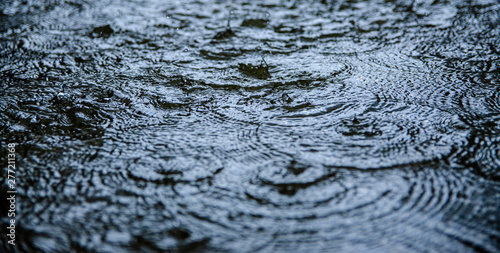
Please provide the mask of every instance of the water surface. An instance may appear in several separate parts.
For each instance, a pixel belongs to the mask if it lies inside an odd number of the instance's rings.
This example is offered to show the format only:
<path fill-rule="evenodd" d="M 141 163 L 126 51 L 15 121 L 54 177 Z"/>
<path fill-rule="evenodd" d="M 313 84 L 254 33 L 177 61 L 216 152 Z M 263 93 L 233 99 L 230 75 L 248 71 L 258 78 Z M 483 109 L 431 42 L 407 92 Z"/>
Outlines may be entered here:
<path fill-rule="evenodd" d="M 10 247 L 2 236 L 2 248 L 14 252 L 431 252 L 500 252 L 500 35 L 500 4 L 495 1 L 309 1 L 182 1 L 75 1 L 15 1 L 0 4 L 0 128 L 3 151 L 9 141 L 18 143 L 18 218 L 16 247 Z M 2 224 L 7 224 L 8 218 L 2 215 Z"/>

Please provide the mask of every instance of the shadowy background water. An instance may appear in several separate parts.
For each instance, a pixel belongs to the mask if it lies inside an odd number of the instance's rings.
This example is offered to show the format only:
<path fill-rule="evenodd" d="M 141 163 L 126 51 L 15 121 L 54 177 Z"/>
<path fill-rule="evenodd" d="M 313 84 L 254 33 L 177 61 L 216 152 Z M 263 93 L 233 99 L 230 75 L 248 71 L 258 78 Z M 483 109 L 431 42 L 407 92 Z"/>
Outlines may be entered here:
<path fill-rule="evenodd" d="M 500 4 L 496 1 L 389 0 L 357 1 L 183 1 L 48 1 L 26 0 L 0 3 L 0 126 L 2 151 L 8 142 L 17 142 L 18 211 L 15 248 L 8 246 L 3 232 L 1 249 L 13 252 L 163 252 L 167 251 L 250 252 L 499 252 L 500 242 Z M 7 204 L 2 204 L 2 227 L 7 226 Z M 2 203 L 6 203 L 6 186 L 2 184 Z M 2 152 L 2 165 L 7 163 L 6 152 Z M 0 178 L 5 181 L 6 165 Z"/>

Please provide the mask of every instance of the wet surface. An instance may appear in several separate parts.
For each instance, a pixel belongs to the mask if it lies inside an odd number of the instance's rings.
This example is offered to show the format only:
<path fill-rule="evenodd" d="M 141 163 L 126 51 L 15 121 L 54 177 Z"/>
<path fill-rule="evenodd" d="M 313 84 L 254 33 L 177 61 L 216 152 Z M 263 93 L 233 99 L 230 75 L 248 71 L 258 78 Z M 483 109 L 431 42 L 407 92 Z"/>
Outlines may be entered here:
<path fill-rule="evenodd" d="M 250 252 L 430 252 L 498 252 L 500 248 L 500 55 L 500 5 L 495 1 L 267 1 L 261 2 L 190 1 L 183 3 L 153 1 L 16 1 L 0 4 L 0 126 L 3 150 L 7 142 L 18 142 L 18 246 L 10 248 L 2 236 L 2 248 L 15 252 L 163 252 L 167 251 Z"/>

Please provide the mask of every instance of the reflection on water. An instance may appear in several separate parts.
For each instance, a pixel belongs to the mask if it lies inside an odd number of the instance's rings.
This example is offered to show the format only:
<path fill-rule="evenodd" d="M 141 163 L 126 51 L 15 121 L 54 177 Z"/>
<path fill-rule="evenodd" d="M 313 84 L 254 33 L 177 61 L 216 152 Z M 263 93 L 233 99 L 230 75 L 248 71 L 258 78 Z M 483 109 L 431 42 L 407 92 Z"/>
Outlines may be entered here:
<path fill-rule="evenodd" d="M 2 249 L 14 252 L 163 252 L 167 251 L 250 252 L 389 252 L 495 252 L 500 250 L 500 92 L 499 85 L 500 5 L 495 1 L 309 1 L 186 1 L 122 1 L 16 1 L 0 4 L 0 115 L 2 143 L 18 142 L 18 207 L 17 246 L 11 248 L 2 236 Z M 8 224 L 7 212 L 2 211 L 2 224 Z"/>

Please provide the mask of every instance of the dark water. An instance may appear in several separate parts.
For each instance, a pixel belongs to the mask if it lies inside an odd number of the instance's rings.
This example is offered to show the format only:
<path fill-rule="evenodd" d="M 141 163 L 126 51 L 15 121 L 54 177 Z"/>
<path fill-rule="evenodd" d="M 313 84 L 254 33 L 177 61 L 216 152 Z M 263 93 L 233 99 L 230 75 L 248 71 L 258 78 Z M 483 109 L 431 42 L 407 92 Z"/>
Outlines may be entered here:
<path fill-rule="evenodd" d="M 7 164 L 6 143 L 16 142 L 18 206 L 16 247 L 9 247 L 2 231 L 1 249 L 13 252 L 357 252 L 500 252 L 500 4 L 496 1 L 354 1 L 183 1 L 25 1 L 0 3 L 0 124 L 3 164 Z M 7 227 L 6 206 L 2 204 L 2 225 Z M 2 186 L 3 204 L 7 188 Z M 6 168 L 1 177 L 5 183 Z"/>

